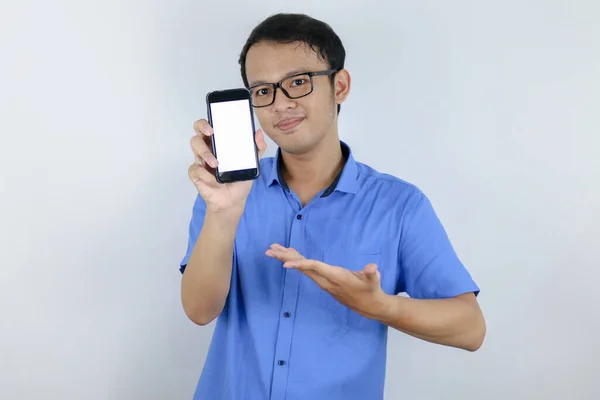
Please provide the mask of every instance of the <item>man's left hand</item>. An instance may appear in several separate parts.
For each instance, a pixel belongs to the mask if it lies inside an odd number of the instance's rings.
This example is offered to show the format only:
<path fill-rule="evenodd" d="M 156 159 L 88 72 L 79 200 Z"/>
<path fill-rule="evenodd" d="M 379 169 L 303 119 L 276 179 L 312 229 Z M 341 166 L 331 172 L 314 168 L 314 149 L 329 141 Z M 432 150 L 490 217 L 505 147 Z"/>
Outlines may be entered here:
<path fill-rule="evenodd" d="M 341 303 L 353 310 L 368 318 L 376 319 L 376 316 L 381 315 L 386 303 L 387 294 L 381 289 L 380 274 L 376 264 L 367 264 L 362 271 L 351 271 L 340 266 L 333 266 L 319 261 L 307 259 L 294 249 L 285 247 L 278 244 L 274 244 L 266 251 L 266 255 L 284 262 L 284 268 L 293 268 L 299 270 L 309 277 L 323 289 L 328 292 Z"/>

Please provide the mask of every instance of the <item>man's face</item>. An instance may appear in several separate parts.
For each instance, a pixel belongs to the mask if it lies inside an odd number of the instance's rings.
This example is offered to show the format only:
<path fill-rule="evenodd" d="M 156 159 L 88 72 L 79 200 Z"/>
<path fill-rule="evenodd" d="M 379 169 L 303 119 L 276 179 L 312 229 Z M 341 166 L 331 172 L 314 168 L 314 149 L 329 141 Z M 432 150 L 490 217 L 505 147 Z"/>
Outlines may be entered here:
<path fill-rule="evenodd" d="M 287 152 L 295 154 L 301 154 L 309 151 L 313 148 L 328 134 L 337 134 L 337 107 L 335 91 L 331 84 L 330 76 L 313 76 L 313 92 L 305 97 L 290 100 L 278 87 L 275 97 L 275 101 L 272 105 L 254 109 L 264 132 L 280 147 Z M 246 73 L 250 88 L 259 83 L 275 83 L 289 76 L 304 72 L 318 72 L 330 69 L 328 64 L 320 59 L 314 50 L 302 43 L 282 44 L 276 44 L 268 42 L 259 42 L 251 47 L 246 57 Z"/>

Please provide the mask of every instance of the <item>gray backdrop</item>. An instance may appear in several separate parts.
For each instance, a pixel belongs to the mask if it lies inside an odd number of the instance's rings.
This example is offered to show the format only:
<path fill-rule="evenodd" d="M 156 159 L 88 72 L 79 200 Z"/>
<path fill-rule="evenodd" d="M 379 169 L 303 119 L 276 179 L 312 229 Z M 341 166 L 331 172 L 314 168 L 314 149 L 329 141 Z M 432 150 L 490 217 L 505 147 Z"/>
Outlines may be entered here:
<path fill-rule="evenodd" d="M 211 90 L 241 85 L 236 57 L 253 25 L 276 11 L 302 11 L 329 22 L 344 40 L 353 81 L 351 94 L 341 113 L 341 133 L 360 161 L 415 183 L 430 196 L 456 248 L 482 289 L 480 300 L 489 328 L 482 350 L 471 353 L 425 343 L 396 332 L 390 332 L 386 395 L 387 399 L 599 399 L 600 322 L 596 292 L 600 282 L 600 48 L 599 1 L 429 1 L 255 1 L 129 0 L 35 2 L 6 0 L 0 14 L 0 399 L 191 399 L 212 334 L 212 326 L 199 328 L 186 319 L 180 305 L 178 264 L 185 251 L 194 192 L 186 171 L 193 158 L 188 146 L 194 120 L 205 116 L 205 93 Z"/>

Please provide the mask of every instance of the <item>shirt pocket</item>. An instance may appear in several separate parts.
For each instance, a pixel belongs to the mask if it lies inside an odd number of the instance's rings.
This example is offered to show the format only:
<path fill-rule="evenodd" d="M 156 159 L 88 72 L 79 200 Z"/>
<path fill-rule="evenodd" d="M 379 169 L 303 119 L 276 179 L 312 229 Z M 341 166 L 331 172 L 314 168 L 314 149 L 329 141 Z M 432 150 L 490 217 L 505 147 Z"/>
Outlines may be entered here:
<path fill-rule="evenodd" d="M 322 290 L 319 297 L 319 305 L 325 312 L 329 320 L 335 325 L 338 330 L 346 330 L 364 327 L 371 321 L 341 303 L 325 290 Z M 379 250 L 362 250 L 348 249 L 333 249 L 324 251 L 324 263 L 344 268 L 355 272 L 363 270 L 368 263 L 376 263 L 380 269 L 381 254 Z"/>

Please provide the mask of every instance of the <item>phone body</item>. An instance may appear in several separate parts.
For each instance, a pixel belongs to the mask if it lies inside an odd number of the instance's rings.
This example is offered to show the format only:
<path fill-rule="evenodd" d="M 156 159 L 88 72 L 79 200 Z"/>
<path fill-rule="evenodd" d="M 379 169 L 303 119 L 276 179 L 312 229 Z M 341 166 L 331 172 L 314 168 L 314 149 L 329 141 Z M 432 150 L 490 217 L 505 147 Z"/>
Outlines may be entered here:
<path fill-rule="evenodd" d="M 211 137 L 213 153 L 217 159 L 219 164 L 215 171 L 216 180 L 220 183 L 227 183 L 257 179 L 260 174 L 260 166 L 257 146 L 255 140 L 255 126 L 250 92 L 244 88 L 238 88 L 209 92 L 206 97 L 208 120 L 214 133 Z"/>

